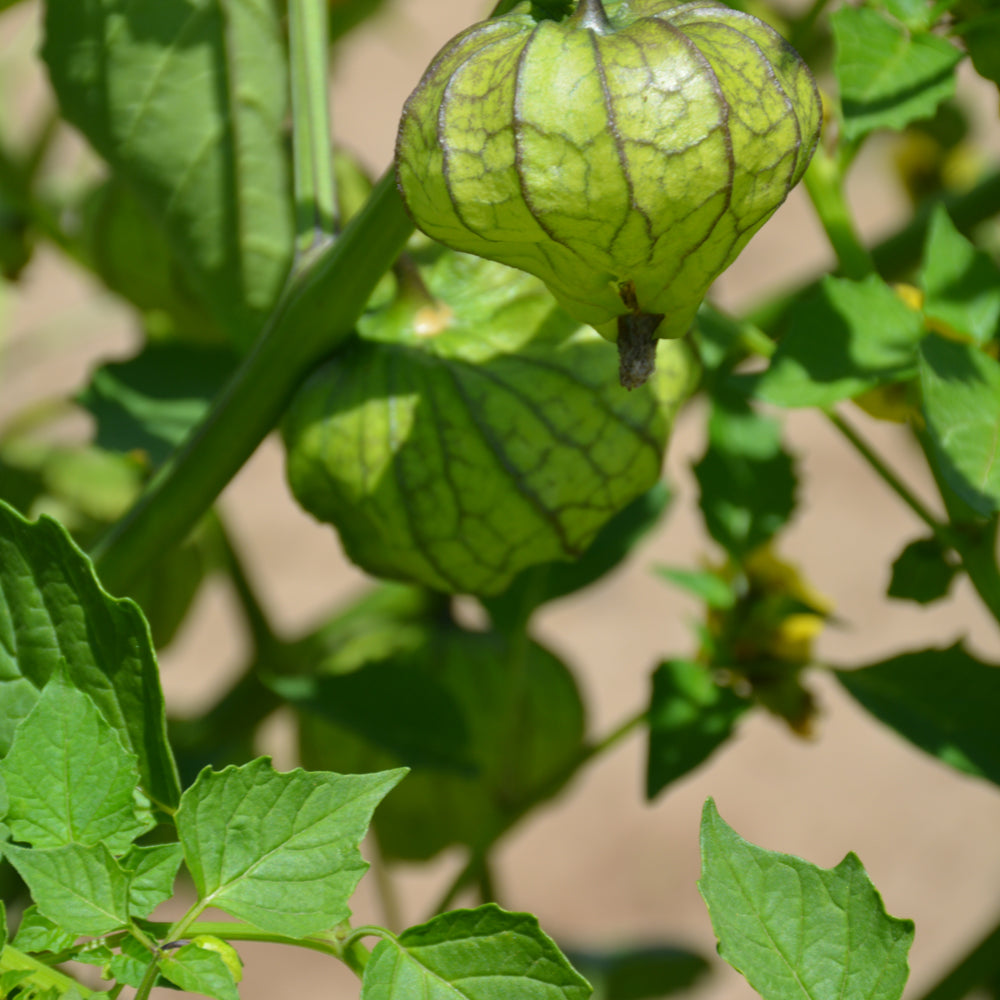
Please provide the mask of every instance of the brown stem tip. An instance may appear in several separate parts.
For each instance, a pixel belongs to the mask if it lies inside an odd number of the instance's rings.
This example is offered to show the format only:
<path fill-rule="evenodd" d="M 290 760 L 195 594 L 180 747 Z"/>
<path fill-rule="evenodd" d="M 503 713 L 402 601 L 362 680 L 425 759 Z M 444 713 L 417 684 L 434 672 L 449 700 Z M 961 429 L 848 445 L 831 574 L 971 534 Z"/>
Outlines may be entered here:
<path fill-rule="evenodd" d="M 643 314 L 627 314 L 618 318 L 618 328 L 619 376 L 621 385 L 629 390 L 639 387 L 649 379 L 655 370 L 656 351 L 658 340 L 654 334 L 663 319 L 663 315 Z"/>

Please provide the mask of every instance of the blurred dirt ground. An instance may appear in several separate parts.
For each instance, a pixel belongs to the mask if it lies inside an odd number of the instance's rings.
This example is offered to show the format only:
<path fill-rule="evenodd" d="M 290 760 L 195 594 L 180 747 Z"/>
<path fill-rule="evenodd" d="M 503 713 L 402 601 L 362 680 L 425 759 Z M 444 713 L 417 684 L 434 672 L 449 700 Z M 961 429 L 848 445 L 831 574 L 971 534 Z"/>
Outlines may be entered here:
<path fill-rule="evenodd" d="M 851 849 L 859 855 L 892 913 L 917 921 L 909 995 L 916 995 L 1000 915 L 1000 795 L 988 784 L 962 777 L 912 749 L 865 715 L 828 679 L 813 678 L 823 712 L 814 741 L 800 741 L 774 720 L 756 713 L 714 760 L 650 805 L 642 801 L 643 741 L 638 735 L 586 771 L 555 803 L 514 830 L 499 852 L 499 888 L 504 906 L 535 912 L 546 930 L 563 945 L 603 947 L 638 941 L 678 944 L 712 957 L 715 939 L 697 890 L 699 813 L 706 796 L 714 797 L 723 816 L 743 837 L 830 867 Z M 884 598 L 890 561 L 923 527 L 819 417 L 810 412 L 787 415 L 788 441 L 802 459 L 799 513 L 779 547 L 833 603 L 839 624 L 819 640 L 820 659 L 837 664 L 867 663 L 902 650 L 952 643 L 964 636 L 981 656 L 1000 661 L 996 630 L 963 579 L 949 599 L 926 609 Z M 662 529 L 624 567 L 600 585 L 548 608 L 537 621 L 539 637 L 576 667 L 590 710 L 591 731 L 603 733 L 644 702 L 651 670 L 661 657 L 692 651 L 695 604 L 652 577 L 652 564 L 694 565 L 711 553 L 701 524 L 690 466 L 703 448 L 703 411 L 686 410 L 676 430 L 666 468 L 679 497 Z M 136 345 L 128 311 L 49 252 L 33 261 L 16 295 L 0 296 L 5 351 L 0 357 L 0 420 L 29 402 L 79 387 L 99 358 L 128 355 Z M 282 628 L 295 633 L 365 586 L 365 577 L 344 562 L 333 534 L 298 511 L 285 489 L 280 447 L 268 440 L 226 492 L 223 503 L 257 584 Z M 436 49 L 485 9 L 473 0 L 427 0 L 419 5 L 397 3 L 342 51 L 334 79 L 334 133 L 377 171 L 389 163 L 398 109 Z M 718 301 L 733 308 L 827 268 L 832 260 L 801 192 L 797 192 L 715 287 Z M 230 627 L 234 612 L 224 586 L 208 586 L 189 625 L 161 660 L 168 701 L 176 711 L 189 712 L 220 689 L 241 660 L 241 639 Z M 302 1000 L 347 1000 L 358 995 L 351 975 L 323 956 L 262 946 L 242 949 L 247 965 L 241 996 L 253 1000 L 293 994 Z M 874 142 L 853 175 L 851 195 L 866 237 L 884 234 L 907 212 L 903 196 L 881 168 L 885 149 Z M 463 860 L 449 854 L 428 867 L 393 870 L 406 922 L 420 921 Z M 934 492 L 903 433 L 854 411 L 851 417 L 932 505 Z M 733 1000 L 754 995 L 741 977 L 713 957 L 716 967 L 697 992 L 698 1000 Z M 371 876 L 358 893 L 357 922 L 382 919 Z M 287 726 L 274 724 L 260 748 L 291 764 Z M 965 80 L 986 120 L 996 113 L 996 97 Z M 992 155 L 1000 155 L 996 131 L 985 140 Z M 18 30 L 32 32 L 29 11 Z"/>

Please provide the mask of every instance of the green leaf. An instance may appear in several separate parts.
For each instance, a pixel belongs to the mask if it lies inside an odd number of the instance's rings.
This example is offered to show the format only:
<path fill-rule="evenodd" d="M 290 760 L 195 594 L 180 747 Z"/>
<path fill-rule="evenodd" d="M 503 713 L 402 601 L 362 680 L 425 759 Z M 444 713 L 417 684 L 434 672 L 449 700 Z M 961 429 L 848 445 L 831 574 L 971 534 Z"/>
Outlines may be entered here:
<path fill-rule="evenodd" d="M 87 695 L 72 687 L 61 669 L 49 681 L 33 709 L 16 730 L 11 750 L 0 763 L 0 769 L 11 803 L 6 819 L 14 838 L 36 847 L 51 848 L 73 843 L 90 846 L 103 842 L 113 854 L 123 852 L 132 841 L 155 825 L 147 803 L 136 797 L 139 775 L 136 756 L 121 745 L 121 740 Z"/>
<path fill-rule="evenodd" d="M 689 990 L 709 971 L 709 964 L 702 956 L 677 947 L 651 945 L 609 952 L 567 951 L 566 956 L 575 969 L 594 985 L 594 995 L 602 1000 L 654 1000 Z"/>
<path fill-rule="evenodd" d="M 492 1000 L 501 997 L 524 997 L 533 1000 L 586 1000 L 591 992 L 589 985 L 571 966 L 532 915 L 506 912 L 492 903 L 473 910 L 452 911 L 402 933 L 397 940 L 384 938 L 374 950 L 364 972 L 361 1000 Z"/>
<path fill-rule="evenodd" d="M 96 442 L 99 446 L 109 451 L 146 453 L 152 466 L 158 466 L 186 437 L 207 412 L 211 403 L 235 367 L 236 357 L 228 350 L 173 343 L 151 343 L 130 360 L 105 364 L 94 372 L 88 385 L 76 398 L 97 420 Z"/>
<path fill-rule="evenodd" d="M 138 756 L 142 788 L 154 801 L 172 807 L 179 799 L 179 782 L 166 735 L 164 706 L 157 667 L 146 624 L 133 602 L 111 598 L 100 586 L 90 563 L 56 522 L 43 518 L 33 525 L 0 501 L 0 756 L 9 750 L 15 729 L 37 700 L 38 694 L 62 661 L 71 684 L 90 696 L 108 723 L 115 728 L 125 745 Z"/>
<path fill-rule="evenodd" d="M 105 978 L 115 979 L 118 983 L 136 988 L 140 986 L 148 969 L 155 959 L 147 947 L 132 935 L 127 933 L 121 941 L 118 954 L 113 957 L 105 973 Z"/>
<path fill-rule="evenodd" d="M 702 571 L 663 566 L 659 566 L 654 570 L 662 578 L 702 600 L 709 608 L 723 610 L 733 607 L 736 601 L 736 597 L 730 584 L 716 573 L 706 570 Z"/>
<path fill-rule="evenodd" d="M 174 951 L 165 953 L 159 960 L 159 967 L 163 975 L 175 985 L 188 992 L 201 994 L 221 1000 L 239 1000 L 239 995 L 232 975 L 221 956 L 214 951 L 189 943 Z"/>
<path fill-rule="evenodd" d="M 237 768 L 232 766 L 218 773 L 205 769 L 192 787 L 185 791 L 176 819 L 186 862 L 201 900 L 272 933 L 299 937 L 329 929 L 351 915 L 347 902 L 368 866 L 357 849 L 378 803 L 405 775 L 404 769 L 363 775 L 346 775 L 298 770 L 279 774 L 264 757 Z"/>
<path fill-rule="evenodd" d="M 718 685 L 713 678 L 710 669 L 701 664 L 682 660 L 668 660 L 660 664 L 653 676 L 653 688 L 648 717 L 649 737 L 646 782 L 646 799 L 652 799 L 666 786 L 689 772 L 702 763 L 729 738 L 737 721 L 749 706 L 747 701 L 737 696 L 731 689 Z"/>
<path fill-rule="evenodd" d="M 925 296 L 923 308 L 926 315 L 943 323 L 983 345 L 993 338 L 1000 322 L 1000 271 L 989 255 L 977 249 L 959 233 L 942 205 L 938 205 L 932 217 L 925 248 L 921 283 Z"/>
<path fill-rule="evenodd" d="M 475 772 L 469 775 L 418 767 L 376 813 L 374 824 L 383 856 L 415 860 L 429 858 L 448 845 L 459 843 L 482 849 L 502 833 L 531 806 L 557 793 L 583 751 L 584 709 L 572 672 L 549 652 L 533 642 L 522 643 L 498 632 L 475 633 L 436 620 L 425 624 L 418 640 L 411 623 L 409 645 L 395 653 L 379 653 L 447 690 L 460 709 L 470 739 L 469 754 Z M 300 720 L 303 760 L 308 766 L 327 767 L 346 772 L 362 772 L 411 763 L 347 732 L 305 715 Z M 512 667 L 515 663 L 519 681 L 512 684 Z"/>
<path fill-rule="evenodd" d="M 970 655 L 959 644 L 945 649 L 929 649 L 903 654 L 863 668 L 836 671 L 836 677 L 852 696 L 881 721 L 921 749 L 957 770 L 1000 784 L 1000 747 L 996 738 L 997 706 L 1000 702 L 1000 668 L 984 664 Z"/>
<path fill-rule="evenodd" d="M 73 935 L 99 936 L 126 926 L 128 921 L 128 875 L 103 844 L 87 847 L 75 844 L 49 849 L 27 848 L 7 844 L 3 846 L 3 853 L 27 884 L 38 910 L 57 925 Z"/>
<path fill-rule="evenodd" d="M 31 905 L 23 913 L 14 939 L 12 943 L 13 947 L 24 952 L 31 953 L 47 952 L 59 953 L 72 947 L 76 939 L 76 935 L 67 932 L 39 912 L 37 905 Z"/>
<path fill-rule="evenodd" d="M 952 560 L 935 537 L 931 536 L 918 539 L 908 544 L 893 563 L 891 580 L 887 592 L 888 596 L 899 599 L 911 600 L 923 606 L 945 597 L 959 569 L 958 564 Z"/>
<path fill-rule="evenodd" d="M 386 0 L 332 0 L 329 4 L 329 34 L 331 43 L 339 41 L 347 34 L 365 21 L 382 12 L 386 5 Z"/>
<path fill-rule="evenodd" d="M 876 0 L 876 6 L 880 6 L 910 29 L 918 31 L 924 31 L 931 27 L 933 10 L 931 0 L 880 0 Z"/>
<path fill-rule="evenodd" d="M 787 522 L 795 507 L 796 478 L 793 458 L 782 448 L 780 422 L 757 414 L 744 401 L 727 393 L 715 398 L 709 422 L 709 446 L 694 469 L 700 488 L 699 501 L 709 534 L 737 560 L 767 541 Z"/>
<path fill-rule="evenodd" d="M 974 66 L 981 76 L 1000 86 L 1000 12 L 995 9 L 992 0 L 960 0 L 955 7 L 958 32 L 966 46 Z"/>
<path fill-rule="evenodd" d="M 521 572 L 502 594 L 481 600 L 498 629 L 515 622 L 524 621 L 533 609 L 545 603 L 575 592 L 601 579 L 624 560 L 661 519 L 671 501 L 670 491 L 661 481 L 626 506 L 607 522 L 584 553 L 573 562 L 554 562 L 537 565 Z"/>
<path fill-rule="evenodd" d="M 981 515 L 989 516 L 1000 508 L 1000 363 L 970 345 L 931 335 L 921 345 L 920 379 L 923 401 L 923 412 L 932 445 L 932 453 L 942 477 L 961 499 Z"/>
<path fill-rule="evenodd" d="M 912 921 L 891 917 L 856 856 L 849 853 L 836 868 L 822 869 L 796 857 L 762 849 L 740 838 L 720 817 L 711 798 L 704 806 L 701 828 L 702 875 L 698 885 L 708 907 L 722 957 L 743 975 L 764 1000 L 899 1000 L 908 975 L 907 954 L 915 933 Z"/>
<path fill-rule="evenodd" d="M 121 866 L 131 874 L 129 890 L 130 909 L 134 917 L 147 918 L 160 904 L 173 897 L 174 884 L 183 856 L 183 847 L 178 843 L 151 846 L 133 846 L 120 860 Z"/>
<path fill-rule="evenodd" d="M 844 6 L 830 15 L 836 47 L 834 67 L 840 90 L 844 135 L 849 140 L 857 140 L 877 128 L 901 129 L 912 121 L 932 117 L 940 102 L 955 95 L 955 69 L 963 54 L 943 38 L 925 32 L 909 31 L 869 8 Z"/>
<path fill-rule="evenodd" d="M 905 379 L 917 374 L 917 348 L 925 330 L 922 313 L 909 308 L 879 277 L 872 275 L 860 282 L 828 277 L 824 278 L 817 293 L 793 309 L 788 334 L 782 338 L 768 369 L 760 375 L 735 377 L 734 382 L 751 387 L 755 396 L 767 402 L 786 407 L 824 406 L 853 397 L 881 383 Z"/>
<path fill-rule="evenodd" d="M 288 271 L 294 237 L 283 124 L 287 107 L 287 80 L 278 7 L 270 0 L 158 0 L 154 3 L 123 6 L 115 0 L 51 0 L 46 4 L 44 56 L 63 114 L 131 186 L 168 235 L 175 256 L 190 283 L 235 344 L 249 345 L 275 302 Z"/>

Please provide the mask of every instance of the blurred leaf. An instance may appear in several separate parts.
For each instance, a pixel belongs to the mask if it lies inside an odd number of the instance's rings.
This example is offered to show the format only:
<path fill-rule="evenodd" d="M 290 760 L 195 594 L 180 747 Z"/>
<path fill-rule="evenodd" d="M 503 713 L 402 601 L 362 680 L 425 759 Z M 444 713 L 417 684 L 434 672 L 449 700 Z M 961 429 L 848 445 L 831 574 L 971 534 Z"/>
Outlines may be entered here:
<path fill-rule="evenodd" d="M 105 719 L 138 758 L 143 790 L 157 802 L 171 807 L 179 800 L 179 784 L 175 764 L 166 738 L 165 713 L 157 666 L 145 621 L 134 602 L 112 598 L 102 590 L 91 565 L 56 522 L 44 518 L 31 524 L 0 502 L 0 620 L 10 623 L 4 643 L 0 643 L 0 756 L 8 751 L 15 728 L 38 700 L 39 693 L 63 660 L 72 685 L 91 697 Z"/>
<path fill-rule="evenodd" d="M 929 33 L 908 30 L 890 21 L 871 8 L 843 6 L 830 16 L 836 47 L 834 67 L 840 90 L 844 135 L 849 140 L 857 140 L 876 128 L 901 129 L 914 120 L 932 117 L 940 102 L 955 95 L 955 69 L 963 54 L 945 39 Z"/>
<path fill-rule="evenodd" d="M 876 6 L 880 6 L 890 14 L 909 28 L 916 31 L 924 31 L 932 26 L 933 17 L 937 4 L 932 5 L 932 0 L 880 0 L 876 0 Z"/>
<path fill-rule="evenodd" d="M 921 749 L 957 770 L 1000 784 L 1000 744 L 996 738 L 998 707 L 1000 703 L 1000 668 L 984 664 L 970 655 L 959 644 L 946 649 L 927 649 L 900 655 L 864 668 L 835 671 L 836 677 L 852 696 L 874 716 Z"/>
<path fill-rule="evenodd" d="M 899 599 L 910 600 L 923 605 L 929 604 L 946 596 L 952 582 L 959 569 L 957 564 L 949 560 L 948 555 L 937 540 L 932 536 L 918 539 L 908 544 L 893 563 L 891 580 L 887 592 L 888 596 Z"/>
<path fill-rule="evenodd" d="M 272 0 L 161 0 L 155 3 L 123 5 L 116 0 L 49 0 L 45 7 L 45 42 L 42 50 L 64 117 L 79 129 L 122 179 L 126 179 L 166 232 L 177 261 L 234 345 L 249 346 L 274 304 L 289 270 L 293 231 L 284 130 L 287 107 L 287 77 L 278 11 Z"/>
<path fill-rule="evenodd" d="M 386 6 L 386 0 L 329 0 L 329 35 L 331 43 L 338 42 L 348 33 L 362 23 L 383 11 Z"/>
<path fill-rule="evenodd" d="M 126 361 L 106 364 L 95 371 L 88 386 L 79 394 L 78 400 L 97 420 L 97 445 L 111 452 L 144 452 L 153 466 L 159 465 L 186 437 L 203 416 L 235 367 L 236 359 L 230 351 L 173 343 L 149 344 L 136 356 Z"/>
<path fill-rule="evenodd" d="M 768 368 L 760 375 L 734 377 L 734 383 L 751 387 L 756 398 L 785 407 L 824 406 L 852 397 L 881 383 L 907 379 L 917 372 L 917 347 L 924 332 L 924 321 L 920 312 L 907 306 L 878 276 L 871 276 L 860 282 L 825 277 L 815 295 L 794 307 L 789 332 L 782 338 Z"/>
<path fill-rule="evenodd" d="M 191 280 L 170 244 L 162 217 L 158 218 L 143 204 L 129 186 L 118 177 L 111 177 L 90 192 L 82 206 L 83 224 L 82 239 L 89 264 L 109 289 L 121 296 L 145 314 L 144 322 L 158 333 L 200 343 L 224 343 L 226 334 L 191 287 Z"/>
<path fill-rule="evenodd" d="M 989 516 L 1000 509 L 1000 363 L 974 347 L 930 334 L 921 345 L 920 381 L 923 395 L 923 412 L 933 447 L 932 452 L 942 476 L 962 500 L 983 516 Z"/>
<path fill-rule="evenodd" d="M 155 825 L 146 803 L 135 799 L 139 776 L 136 756 L 123 746 L 117 734 L 87 695 L 72 686 L 61 668 L 53 674 L 28 716 L 17 727 L 11 748 L 0 762 L 0 775 L 12 802 L 5 818 L 14 839 L 40 848 L 54 848 L 73 843 L 87 845 L 103 843 L 114 853 L 122 853 L 134 839 Z"/>
<path fill-rule="evenodd" d="M 662 578 L 704 601 L 709 608 L 718 609 L 729 609 L 735 604 L 736 597 L 730 584 L 714 572 L 689 570 L 658 565 L 654 571 Z"/>
<path fill-rule="evenodd" d="M 545 603 L 578 591 L 598 581 L 623 561 L 660 521 L 672 499 L 668 488 L 661 482 L 631 502 L 608 521 L 585 552 L 573 562 L 559 561 L 533 566 L 521 572 L 503 593 L 494 597 L 480 598 L 497 628 L 524 621 L 533 609 Z"/>
<path fill-rule="evenodd" d="M 348 900 L 368 866 L 357 849 L 368 828 L 374 808 L 404 776 L 404 770 L 350 775 L 302 771 L 276 772 L 267 758 L 262 758 L 217 772 L 206 769 L 183 796 L 175 819 L 186 862 L 200 899 L 269 933 L 298 938 L 328 930 L 350 916 Z"/>
<path fill-rule="evenodd" d="M 740 838 L 720 817 L 711 798 L 704 806 L 701 829 L 702 872 L 699 887 L 708 907 L 722 957 L 741 973 L 764 1000 L 899 1000 L 908 975 L 907 954 L 915 934 L 912 921 L 891 917 L 855 854 L 848 854 L 836 868 L 822 869 L 796 857 L 762 849 Z"/>
<path fill-rule="evenodd" d="M 653 1000 L 689 990 L 709 971 L 709 964 L 702 956 L 681 948 L 665 945 L 649 945 L 606 952 L 594 951 L 566 950 L 567 957 L 575 969 L 594 986 L 593 1000 Z"/>
<path fill-rule="evenodd" d="M 706 665 L 684 660 L 669 660 L 661 663 L 653 676 L 653 688 L 648 717 L 649 737 L 646 782 L 646 799 L 652 799 L 668 785 L 703 763 L 731 734 L 736 722 L 750 705 L 746 700 L 737 696 L 730 688 L 718 685 Z"/>
<path fill-rule="evenodd" d="M 787 522 L 795 507 L 796 478 L 793 459 L 782 447 L 781 426 L 776 420 L 755 414 L 748 404 L 734 395 L 715 398 L 709 422 L 709 446 L 694 469 L 700 488 L 700 505 L 710 535 L 737 560 L 767 541 Z"/>
<path fill-rule="evenodd" d="M 923 305 L 925 314 L 983 345 L 993 338 L 1000 322 L 1000 271 L 989 255 L 977 249 L 958 232 L 942 205 L 938 205 L 932 217 L 927 239 L 921 281 L 925 296 Z"/>
<path fill-rule="evenodd" d="M 450 844 L 459 843 L 477 847 L 487 846 L 529 807 L 556 794 L 583 749 L 584 712 L 572 673 L 543 647 L 496 632 L 469 632 L 447 622 L 430 620 L 419 631 L 412 623 L 405 649 L 374 651 L 373 662 L 390 662 L 432 682 L 451 697 L 459 709 L 469 739 L 468 754 L 475 773 L 465 775 L 418 766 L 376 813 L 374 825 L 382 852 L 388 857 L 418 860 L 428 858 Z M 300 716 L 301 753 L 305 765 L 347 772 L 363 772 L 413 763 L 408 758 L 388 753 L 344 728 L 330 725 L 312 714 Z"/>
<path fill-rule="evenodd" d="M 1000 86 L 1000 11 L 996 10 L 993 0 L 959 0 L 954 9 L 957 20 L 958 33 L 964 42 L 977 72 L 983 77 Z"/>
<path fill-rule="evenodd" d="M 447 912 L 424 924 L 406 930 L 396 938 L 383 938 L 374 950 L 364 972 L 360 1000 L 496 1000 L 501 997 L 519 997 L 552 1000 L 587 1000 L 591 992 L 588 983 L 576 972 L 531 914 L 505 912 L 493 903 L 475 909 Z"/>
<path fill-rule="evenodd" d="M 288 702 L 303 711 L 315 714 L 365 739 L 374 747 L 396 756 L 409 765 L 468 772 L 473 769 L 469 756 L 469 735 L 460 708 L 446 687 L 433 678 L 399 662 L 374 662 L 347 673 L 302 677 L 277 677 L 270 680 L 268 685 Z"/>

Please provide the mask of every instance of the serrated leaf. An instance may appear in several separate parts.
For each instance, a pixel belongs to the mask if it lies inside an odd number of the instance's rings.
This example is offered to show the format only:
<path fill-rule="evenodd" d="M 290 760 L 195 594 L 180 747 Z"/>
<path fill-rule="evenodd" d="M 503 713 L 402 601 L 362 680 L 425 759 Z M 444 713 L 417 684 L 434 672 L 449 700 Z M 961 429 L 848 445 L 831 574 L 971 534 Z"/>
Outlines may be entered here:
<path fill-rule="evenodd" d="M 99 936 L 126 926 L 128 921 L 128 875 L 103 844 L 88 847 L 75 844 L 49 849 L 27 848 L 6 844 L 3 853 L 27 884 L 39 911 L 57 925 L 73 935 Z"/>
<path fill-rule="evenodd" d="M 228 350 L 173 343 L 151 343 L 130 360 L 104 364 L 93 373 L 89 384 L 77 397 L 78 402 L 92 414 L 97 422 L 96 441 L 101 448 L 117 452 L 145 452 L 153 466 L 159 465 L 186 437 L 203 416 L 235 367 L 237 357 Z"/>
<path fill-rule="evenodd" d="M 20 950 L 29 953 L 47 952 L 58 953 L 72 947 L 76 939 L 76 935 L 67 932 L 41 913 L 35 905 L 31 905 L 23 913 L 12 946 Z"/>
<path fill-rule="evenodd" d="M 286 773 L 276 772 L 267 758 L 217 772 L 206 769 L 182 797 L 176 819 L 185 859 L 201 900 L 272 933 L 298 937 L 330 929 L 350 915 L 348 900 L 367 867 L 358 849 L 378 802 L 404 777 L 405 769 L 362 775 L 346 775 L 298 770 Z"/>
<path fill-rule="evenodd" d="M 996 738 L 997 706 L 1000 702 L 1000 667 L 987 665 L 973 657 L 959 645 L 944 649 L 928 649 L 907 653 L 859 669 L 835 671 L 835 676 L 851 695 L 882 722 L 926 752 L 956 769 L 1000 784 L 1000 747 Z"/>
<path fill-rule="evenodd" d="M 709 963 L 700 955 L 672 945 L 647 945 L 608 952 L 568 950 L 566 956 L 576 970 L 594 986 L 594 995 L 602 1000 L 655 1000 L 689 990 L 709 971 Z"/>
<path fill-rule="evenodd" d="M 736 377 L 735 382 L 751 387 L 755 397 L 784 407 L 807 407 L 828 405 L 857 395 L 882 383 L 906 379 L 917 373 L 917 349 L 925 328 L 922 314 L 908 307 L 878 276 L 871 276 L 859 282 L 827 276 L 815 295 L 794 307 L 788 334 L 782 338 L 768 369 L 761 375 Z"/>
<path fill-rule="evenodd" d="M 925 296 L 923 308 L 926 315 L 944 323 L 959 333 L 967 335 L 982 346 L 994 337 L 1000 322 L 1000 271 L 990 256 L 976 248 L 958 232 L 943 206 L 939 205 L 933 214 L 925 247 L 921 283 Z"/>
<path fill-rule="evenodd" d="M 130 908 L 133 916 L 147 918 L 160 904 L 173 897 L 173 888 L 183 857 L 183 848 L 179 843 L 148 846 L 133 846 L 120 860 L 122 867 L 131 873 L 129 890 Z"/>
<path fill-rule="evenodd" d="M 741 399 L 729 394 L 715 398 L 709 422 L 709 446 L 694 468 L 700 489 L 699 502 L 710 536 L 738 560 L 770 539 L 790 517 L 794 509 L 797 484 L 793 458 L 782 447 L 780 422 L 757 414 Z"/>
<path fill-rule="evenodd" d="M 912 121 L 932 117 L 940 102 L 955 95 L 955 69 L 963 54 L 945 39 L 926 32 L 909 31 L 867 7 L 856 8 L 844 6 L 830 15 L 836 48 L 834 68 L 840 90 L 844 136 L 850 140 L 857 140 L 876 128 L 901 129 Z"/>
<path fill-rule="evenodd" d="M 105 973 L 105 978 L 115 979 L 118 983 L 136 988 L 140 986 L 149 967 L 156 960 L 148 948 L 131 934 L 126 934 L 120 942 L 118 954 L 113 957 Z"/>
<path fill-rule="evenodd" d="M 221 1000 L 239 1000 L 239 995 L 232 975 L 221 956 L 215 952 L 190 943 L 174 951 L 165 953 L 159 960 L 159 968 L 164 977 L 185 991 L 201 994 Z"/>
<path fill-rule="evenodd" d="M 942 598 L 946 595 L 959 568 L 957 563 L 949 560 L 948 555 L 936 538 L 932 536 L 918 539 L 908 544 L 893 563 L 891 580 L 887 592 L 888 596 L 899 599 L 909 600 L 925 605 Z"/>
<path fill-rule="evenodd" d="M 59 663 L 63 661 L 71 684 L 91 697 L 108 723 L 118 732 L 124 744 L 137 755 L 143 790 L 157 803 L 173 806 L 179 799 L 179 782 L 166 735 L 165 714 L 156 661 L 150 643 L 148 629 L 135 603 L 110 597 L 101 587 L 90 563 L 57 523 L 45 517 L 32 524 L 0 501 L 0 756 L 9 750 L 15 728 L 28 713 Z"/>
<path fill-rule="evenodd" d="M 701 764 L 728 739 L 737 721 L 749 706 L 747 701 L 737 696 L 731 689 L 719 686 L 705 665 L 683 660 L 669 660 L 662 662 L 653 675 L 652 694 L 648 716 L 649 736 L 646 781 L 646 799 L 652 799 L 665 787 Z"/>
<path fill-rule="evenodd" d="M 932 335 L 925 339 L 920 348 L 920 377 L 924 416 L 933 447 L 932 454 L 942 476 L 960 498 L 981 515 L 989 516 L 1000 508 L 1000 363 L 970 345 Z"/>
<path fill-rule="evenodd" d="M 166 0 L 123 7 L 114 0 L 52 0 L 46 6 L 44 56 L 64 117 L 79 129 L 121 178 L 125 177 L 168 234 L 178 264 L 235 344 L 249 345 L 276 300 L 289 267 L 293 236 L 284 130 L 287 101 L 287 79 L 277 4 L 268 0 Z"/>
<path fill-rule="evenodd" d="M 496 627 L 502 628 L 508 623 L 523 622 L 533 609 L 543 604 L 575 592 L 601 579 L 628 556 L 633 549 L 661 519 L 670 504 L 671 496 L 667 486 L 660 482 L 615 514 L 601 529 L 587 550 L 576 561 L 544 563 L 522 571 L 502 594 L 481 600 Z"/>
<path fill-rule="evenodd" d="M 134 839 L 156 825 L 146 803 L 137 797 L 139 774 L 136 755 L 127 750 L 89 697 L 72 686 L 61 669 L 48 681 L 32 711 L 16 730 L 11 750 L 0 763 L 0 771 L 11 801 L 6 819 L 14 838 L 39 848 L 52 848 L 74 843 L 88 846 L 103 842 L 113 854 L 123 852 Z"/>
<path fill-rule="evenodd" d="M 473 910 L 452 911 L 402 933 L 397 940 L 383 939 L 374 950 L 364 972 L 361 1000 L 490 1000 L 502 996 L 530 997 L 534 1000 L 586 1000 L 591 992 L 589 985 L 570 965 L 532 915 L 506 912 L 492 903 Z"/>
<path fill-rule="evenodd" d="M 702 874 L 698 885 L 708 907 L 722 957 L 743 975 L 764 1000 L 899 1000 L 908 975 L 907 954 L 915 933 L 912 921 L 891 917 L 856 856 L 849 853 L 836 868 L 822 869 L 796 857 L 759 848 L 738 836 L 721 818 L 711 798 L 704 806 L 701 828 Z"/>

